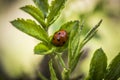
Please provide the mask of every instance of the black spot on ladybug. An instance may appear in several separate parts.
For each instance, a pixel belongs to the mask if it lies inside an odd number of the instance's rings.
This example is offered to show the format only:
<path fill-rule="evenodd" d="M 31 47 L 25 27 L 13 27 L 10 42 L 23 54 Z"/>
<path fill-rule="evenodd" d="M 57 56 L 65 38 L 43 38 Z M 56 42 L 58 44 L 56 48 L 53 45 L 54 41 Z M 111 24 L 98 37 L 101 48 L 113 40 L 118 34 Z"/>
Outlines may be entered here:
<path fill-rule="evenodd" d="M 62 43 L 65 44 L 65 41 Z"/>
<path fill-rule="evenodd" d="M 52 42 L 55 46 L 59 47 L 64 45 L 66 42 L 68 38 L 67 32 L 65 30 L 61 30 L 57 32 L 56 32 L 53 37 Z"/>
<path fill-rule="evenodd" d="M 58 36 L 59 35 L 62 33 L 58 32 Z"/>

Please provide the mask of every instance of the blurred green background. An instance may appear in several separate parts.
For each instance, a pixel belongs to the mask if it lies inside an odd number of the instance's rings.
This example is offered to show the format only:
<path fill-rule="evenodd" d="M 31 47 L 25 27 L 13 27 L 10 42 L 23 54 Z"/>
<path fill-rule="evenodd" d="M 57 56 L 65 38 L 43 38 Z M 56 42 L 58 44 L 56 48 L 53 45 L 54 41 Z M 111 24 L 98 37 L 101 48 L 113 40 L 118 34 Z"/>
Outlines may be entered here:
<path fill-rule="evenodd" d="M 82 62 L 78 71 L 84 72 L 85 74 L 86 75 L 87 75 L 89 68 L 89 64 L 94 51 L 98 48 L 102 47 L 106 54 L 108 58 L 108 63 L 116 56 L 119 51 L 120 53 L 120 0 L 68 0 L 66 4 L 65 9 L 63 10 L 61 15 L 57 21 L 51 26 L 49 30 L 49 34 L 51 34 L 55 31 L 52 30 L 58 29 L 59 26 L 64 23 L 71 20 L 80 20 L 80 21 L 84 20 L 84 26 L 83 37 L 87 31 L 96 24 L 97 24 L 100 19 L 103 19 L 103 21 L 101 25 L 98 30 L 98 32 L 94 39 L 93 39 L 84 47 L 89 49 L 89 53 L 86 59 L 83 61 Z M 34 78 L 35 76 L 35 71 L 38 67 L 39 63 L 43 57 L 43 56 L 38 55 L 34 55 L 33 48 L 34 50 L 34 47 L 39 41 L 21 32 L 15 28 L 9 22 L 17 18 L 25 18 L 25 19 L 29 18 L 34 20 L 31 16 L 20 10 L 19 8 L 28 4 L 34 5 L 32 1 L 33 0 L 0 0 L 0 78 L 1 80 L 3 76 L 1 75 L 7 75 L 14 78 L 15 77 L 19 77 L 24 74 L 25 75 L 29 76 L 30 78 Z M 73 74 L 76 75 L 78 74 Z"/>

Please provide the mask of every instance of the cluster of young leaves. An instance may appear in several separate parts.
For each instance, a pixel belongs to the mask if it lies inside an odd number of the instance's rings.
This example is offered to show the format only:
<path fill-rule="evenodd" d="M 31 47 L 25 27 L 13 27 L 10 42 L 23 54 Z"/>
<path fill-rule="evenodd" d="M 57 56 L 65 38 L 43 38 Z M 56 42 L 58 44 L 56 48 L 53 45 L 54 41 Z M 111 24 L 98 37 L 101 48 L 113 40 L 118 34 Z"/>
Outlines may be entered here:
<path fill-rule="evenodd" d="M 36 6 L 36 7 L 32 5 L 26 5 L 26 6 L 19 8 L 21 9 L 29 14 L 34 18 L 36 19 L 36 21 L 40 24 L 38 24 L 34 21 L 30 19 L 24 20 L 26 19 L 21 18 L 21 19 L 19 18 L 15 20 L 11 21 L 12 25 L 16 27 L 18 29 L 31 36 L 35 38 L 40 40 L 41 42 L 36 46 L 35 46 L 34 50 L 35 54 L 42 54 L 40 55 L 44 54 L 43 55 L 52 53 L 53 49 L 54 51 L 53 47 L 54 47 L 51 43 L 51 37 L 47 36 L 49 35 L 48 32 L 48 28 L 51 27 L 49 26 L 55 22 L 55 21 L 59 16 L 61 11 L 64 7 L 66 0 L 54 0 L 50 3 L 52 4 L 48 4 L 48 0 L 33 0 Z"/>
<path fill-rule="evenodd" d="M 58 47 L 54 46 L 51 42 L 52 38 L 48 33 L 48 30 L 51 25 L 52 24 L 57 20 L 60 15 L 61 10 L 63 9 L 65 4 L 66 0 L 53 0 L 50 5 L 48 2 L 48 0 L 33 0 L 34 4 L 35 2 L 36 7 L 32 5 L 27 5 L 23 7 L 19 8 L 21 9 L 29 14 L 34 18 L 35 18 L 38 23 L 38 24 L 34 21 L 30 19 L 26 19 L 28 20 L 18 18 L 18 19 L 11 21 L 12 25 L 14 26 L 21 31 L 41 41 L 40 42 L 40 43 L 35 46 L 34 51 L 35 54 L 45 55 L 49 55 L 48 54 L 52 56 L 54 55 L 54 57 L 51 57 L 51 59 L 49 63 L 49 67 L 51 76 L 51 80 L 57 80 L 56 74 L 54 69 L 53 66 L 53 60 L 55 60 L 55 56 L 57 56 L 61 65 L 63 68 L 62 75 L 62 79 L 65 80 L 69 80 L 70 75 L 74 70 L 80 58 L 82 53 L 82 49 L 87 42 L 92 39 L 92 37 L 96 34 L 97 30 L 97 29 L 100 25 L 102 21 L 101 19 L 98 24 L 90 30 L 89 31 L 84 38 L 84 39 L 81 40 L 81 36 L 82 32 L 83 22 L 82 23 L 78 20 L 72 21 L 70 21 L 61 25 L 59 30 L 65 30 L 68 34 L 69 39 L 68 40 L 62 47 Z M 102 49 L 98 49 L 95 53 L 92 59 L 90 67 L 90 70 L 89 77 L 86 79 L 91 80 L 100 80 L 104 78 L 106 80 L 114 80 L 118 78 L 120 73 L 119 71 L 120 71 L 119 67 L 120 65 L 119 63 L 120 59 L 119 60 L 120 54 L 115 58 L 109 66 L 110 67 L 106 70 L 107 63 L 107 59 L 105 54 Z M 62 58 L 60 53 L 64 52 L 64 50 L 68 50 L 68 64 L 66 65 Z M 42 79 L 46 80 L 45 78 Z M 53 33 L 52 36 L 54 35 Z"/>
<path fill-rule="evenodd" d="M 91 61 L 90 66 L 89 75 L 87 79 L 85 80 L 104 80 L 102 79 L 107 80 L 117 80 L 120 76 L 120 53 L 118 53 L 118 54 L 111 62 L 108 66 L 107 68 L 107 59 L 106 55 L 102 49 L 102 48 L 98 49 L 97 49 L 94 54 Z"/>
<path fill-rule="evenodd" d="M 96 25 L 90 30 L 89 31 L 86 35 L 81 41 L 81 37 L 82 31 L 84 24 L 83 26 L 83 22 L 81 23 L 78 21 L 76 21 L 76 24 L 71 31 L 69 36 L 68 49 L 68 68 L 64 70 L 66 71 L 64 72 L 62 73 L 66 75 L 64 78 L 64 80 L 68 80 L 70 75 L 74 70 L 76 67 L 80 57 L 81 57 L 82 52 L 83 53 L 82 49 L 87 42 L 92 39 L 92 37 L 96 34 L 97 30 L 97 29 L 100 25 L 102 21 L 101 19 L 97 25 Z"/>

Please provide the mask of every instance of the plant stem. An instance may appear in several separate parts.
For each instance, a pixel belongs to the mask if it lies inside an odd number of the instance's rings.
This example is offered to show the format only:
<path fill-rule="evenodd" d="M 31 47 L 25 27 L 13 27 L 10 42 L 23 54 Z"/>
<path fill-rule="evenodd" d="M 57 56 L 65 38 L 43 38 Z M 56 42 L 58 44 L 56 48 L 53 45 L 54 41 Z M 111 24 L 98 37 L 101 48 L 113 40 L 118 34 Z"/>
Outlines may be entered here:
<path fill-rule="evenodd" d="M 69 80 L 70 72 L 70 70 L 69 69 L 65 69 L 65 67 L 62 73 L 62 79 L 65 80 Z"/>
<path fill-rule="evenodd" d="M 61 64 L 63 68 L 66 68 L 66 66 L 60 54 L 58 53 L 56 54 L 59 60 L 60 60 L 60 64 Z"/>
<path fill-rule="evenodd" d="M 43 80 L 49 80 L 44 76 L 43 76 L 38 70 L 38 76 Z"/>
<path fill-rule="evenodd" d="M 59 66 L 57 65 L 59 65 L 56 59 L 55 58 L 55 54 L 51 54 L 50 57 L 51 57 L 54 68 L 58 79 L 61 80 L 62 79 L 61 76 L 61 71 Z"/>

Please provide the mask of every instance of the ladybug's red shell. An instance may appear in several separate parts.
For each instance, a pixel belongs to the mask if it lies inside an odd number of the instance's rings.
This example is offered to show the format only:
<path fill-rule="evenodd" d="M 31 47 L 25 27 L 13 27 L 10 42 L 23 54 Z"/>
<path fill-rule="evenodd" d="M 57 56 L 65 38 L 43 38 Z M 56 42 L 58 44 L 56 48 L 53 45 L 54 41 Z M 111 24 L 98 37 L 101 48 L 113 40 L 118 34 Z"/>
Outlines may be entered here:
<path fill-rule="evenodd" d="M 63 46 L 67 40 L 68 38 L 67 32 L 65 30 L 61 30 L 57 32 L 56 32 L 53 37 L 52 42 L 55 46 Z"/>

